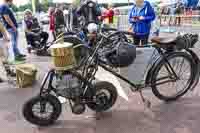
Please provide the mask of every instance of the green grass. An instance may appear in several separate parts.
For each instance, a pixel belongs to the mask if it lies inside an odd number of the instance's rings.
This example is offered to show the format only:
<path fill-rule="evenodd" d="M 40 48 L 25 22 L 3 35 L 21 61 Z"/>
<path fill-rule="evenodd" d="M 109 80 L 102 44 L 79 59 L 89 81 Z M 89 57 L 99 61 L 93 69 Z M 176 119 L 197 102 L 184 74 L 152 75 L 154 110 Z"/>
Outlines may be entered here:
<path fill-rule="evenodd" d="M 200 21 L 193 21 L 192 24 L 192 26 L 200 26 Z"/>

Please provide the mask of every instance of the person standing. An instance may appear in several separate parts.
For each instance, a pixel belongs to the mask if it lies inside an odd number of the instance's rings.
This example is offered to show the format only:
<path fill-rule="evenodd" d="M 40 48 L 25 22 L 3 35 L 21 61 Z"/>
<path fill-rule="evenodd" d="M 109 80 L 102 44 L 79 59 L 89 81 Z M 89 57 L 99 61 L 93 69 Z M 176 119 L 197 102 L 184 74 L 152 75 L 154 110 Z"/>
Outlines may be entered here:
<path fill-rule="evenodd" d="M 181 24 L 181 15 L 183 11 L 183 7 L 181 2 L 180 1 L 176 4 L 175 13 L 176 17 L 175 18 L 175 24 L 176 26 L 180 26 Z"/>
<path fill-rule="evenodd" d="M 113 24 L 114 12 L 114 10 L 112 4 L 109 4 L 108 7 L 108 9 L 104 12 L 102 17 L 103 17 L 106 24 Z"/>
<path fill-rule="evenodd" d="M 49 30 L 51 31 L 53 38 L 53 40 L 56 40 L 55 27 L 55 8 L 54 7 L 50 7 L 49 10 L 49 16 L 50 20 L 49 23 L 50 21 L 49 26 Z"/>
<path fill-rule="evenodd" d="M 16 61 L 20 61 L 25 60 L 25 55 L 21 54 L 21 53 L 18 47 L 18 30 L 17 32 L 18 25 L 15 17 L 13 12 L 10 8 L 11 4 L 12 6 L 13 0 L 4 0 L 4 2 L 1 6 L 0 4 L 0 13 L 4 23 L 4 25 L 9 33 L 11 37 L 11 41 L 14 55 Z"/>
<path fill-rule="evenodd" d="M 64 17 L 63 8 L 62 6 L 58 6 L 55 10 L 55 30 L 56 36 L 57 36 L 62 33 L 64 32 L 65 26 L 65 21 Z"/>
<path fill-rule="evenodd" d="M 2 63 L 3 64 L 7 64 L 8 62 L 8 55 L 9 57 L 8 52 L 9 54 L 8 50 L 8 46 L 9 38 L 7 33 L 2 23 L 0 21 L 0 56 Z M 3 80 L 1 76 L 0 79 L 0 83 L 4 81 Z"/>
<path fill-rule="evenodd" d="M 129 22 L 131 25 L 133 30 L 134 36 L 134 41 L 135 45 L 140 45 L 141 42 L 141 45 L 146 45 L 148 43 L 149 33 L 150 35 L 151 24 L 152 22 L 155 18 L 155 14 L 154 10 L 148 1 L 140 0 L 136 0 L 136 2 L 133 6 L 133 7 L 130 12 L 129 17 Z"/>

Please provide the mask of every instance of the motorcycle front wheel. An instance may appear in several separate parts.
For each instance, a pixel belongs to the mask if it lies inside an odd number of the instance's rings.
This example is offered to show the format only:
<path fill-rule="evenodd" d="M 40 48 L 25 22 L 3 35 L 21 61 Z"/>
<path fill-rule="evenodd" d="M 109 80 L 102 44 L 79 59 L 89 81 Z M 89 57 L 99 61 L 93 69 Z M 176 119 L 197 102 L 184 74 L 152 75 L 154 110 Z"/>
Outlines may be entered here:
<path fill-rule="evenodd" d="M 31 123 L 38 126 L 47 126 L 51 125 L 57 120 L 60 115 L 62 111 L 62 106 L 60 102 L 57 97 L 54 96 L 49 94 L 50 95 L 42 96 L 37 96 L 32 98 L 24 104 L 23 109 L 23 115 L 26 120 Z"/>

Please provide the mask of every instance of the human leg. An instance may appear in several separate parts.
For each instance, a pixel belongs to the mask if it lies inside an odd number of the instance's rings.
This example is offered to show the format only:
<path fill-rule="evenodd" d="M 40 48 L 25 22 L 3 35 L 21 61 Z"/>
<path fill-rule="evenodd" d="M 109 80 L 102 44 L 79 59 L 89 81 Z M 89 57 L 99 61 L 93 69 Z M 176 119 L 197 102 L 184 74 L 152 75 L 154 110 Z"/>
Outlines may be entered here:
<path fill-rule="evenodd" d="M 139 46 L 140 44 L 140 37 L 135 35 L 134 37 L 133 35 L 134 43 L 135 45 Z"/>
<path fill-rule="evenodd" d="M 144 36 L 141 40 L 141 45 L 144 46 L 148 44 L 149 35 Z"/>
<path fill-rule="evenodd" d="M 12 46 L 13 52 L 15 59 L 16 60 L 25 60 L 21 57 L 25 57 L 25 55 L 22 55 L 19 50 L 18 45 L 18 31 L 14 31 L 13 29 L 8 29 L 9 34 L 10 34 Z"/>
<path fill-rule="evenodd" d="M 17 45 L 18 41 L 17 43 L 18 39 L 18 32 L 17 31 L 13 31 L 13 29 L 8 29 L 9 34 L 10 34 L 12 46 L 13 52 L 15 57 L 19 55 L 20 53 Z"/>

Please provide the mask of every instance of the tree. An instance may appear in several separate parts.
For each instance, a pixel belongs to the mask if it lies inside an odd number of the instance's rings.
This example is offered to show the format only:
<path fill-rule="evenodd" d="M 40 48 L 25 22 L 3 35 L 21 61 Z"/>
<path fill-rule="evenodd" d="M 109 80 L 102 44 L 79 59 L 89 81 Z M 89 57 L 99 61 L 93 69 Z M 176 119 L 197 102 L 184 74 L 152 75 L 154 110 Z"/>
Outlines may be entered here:
<path fill-rule="evenodd" d="M 40 6 L 41 5 L 42 5 L 41 8 L 42 6 L 42 11 L 46 11 L 45 12 L 48 10 L 49 4 L 49 0 L 41 0 Z"/>
<path fill-rule="evenodd" d="M 32 9 L 32 7 L 31 3 L 28 3 L 28 4 L 21 6 L 18 8 L 18 11 L 22 12 L 26 10 L 27 9 Z"/>
<path fill-rule="evenodd" d="M 12 7 L 11 7 L 14 12 L 17 12 L 18 11 L 18 7 L 13 4 Z"/>

